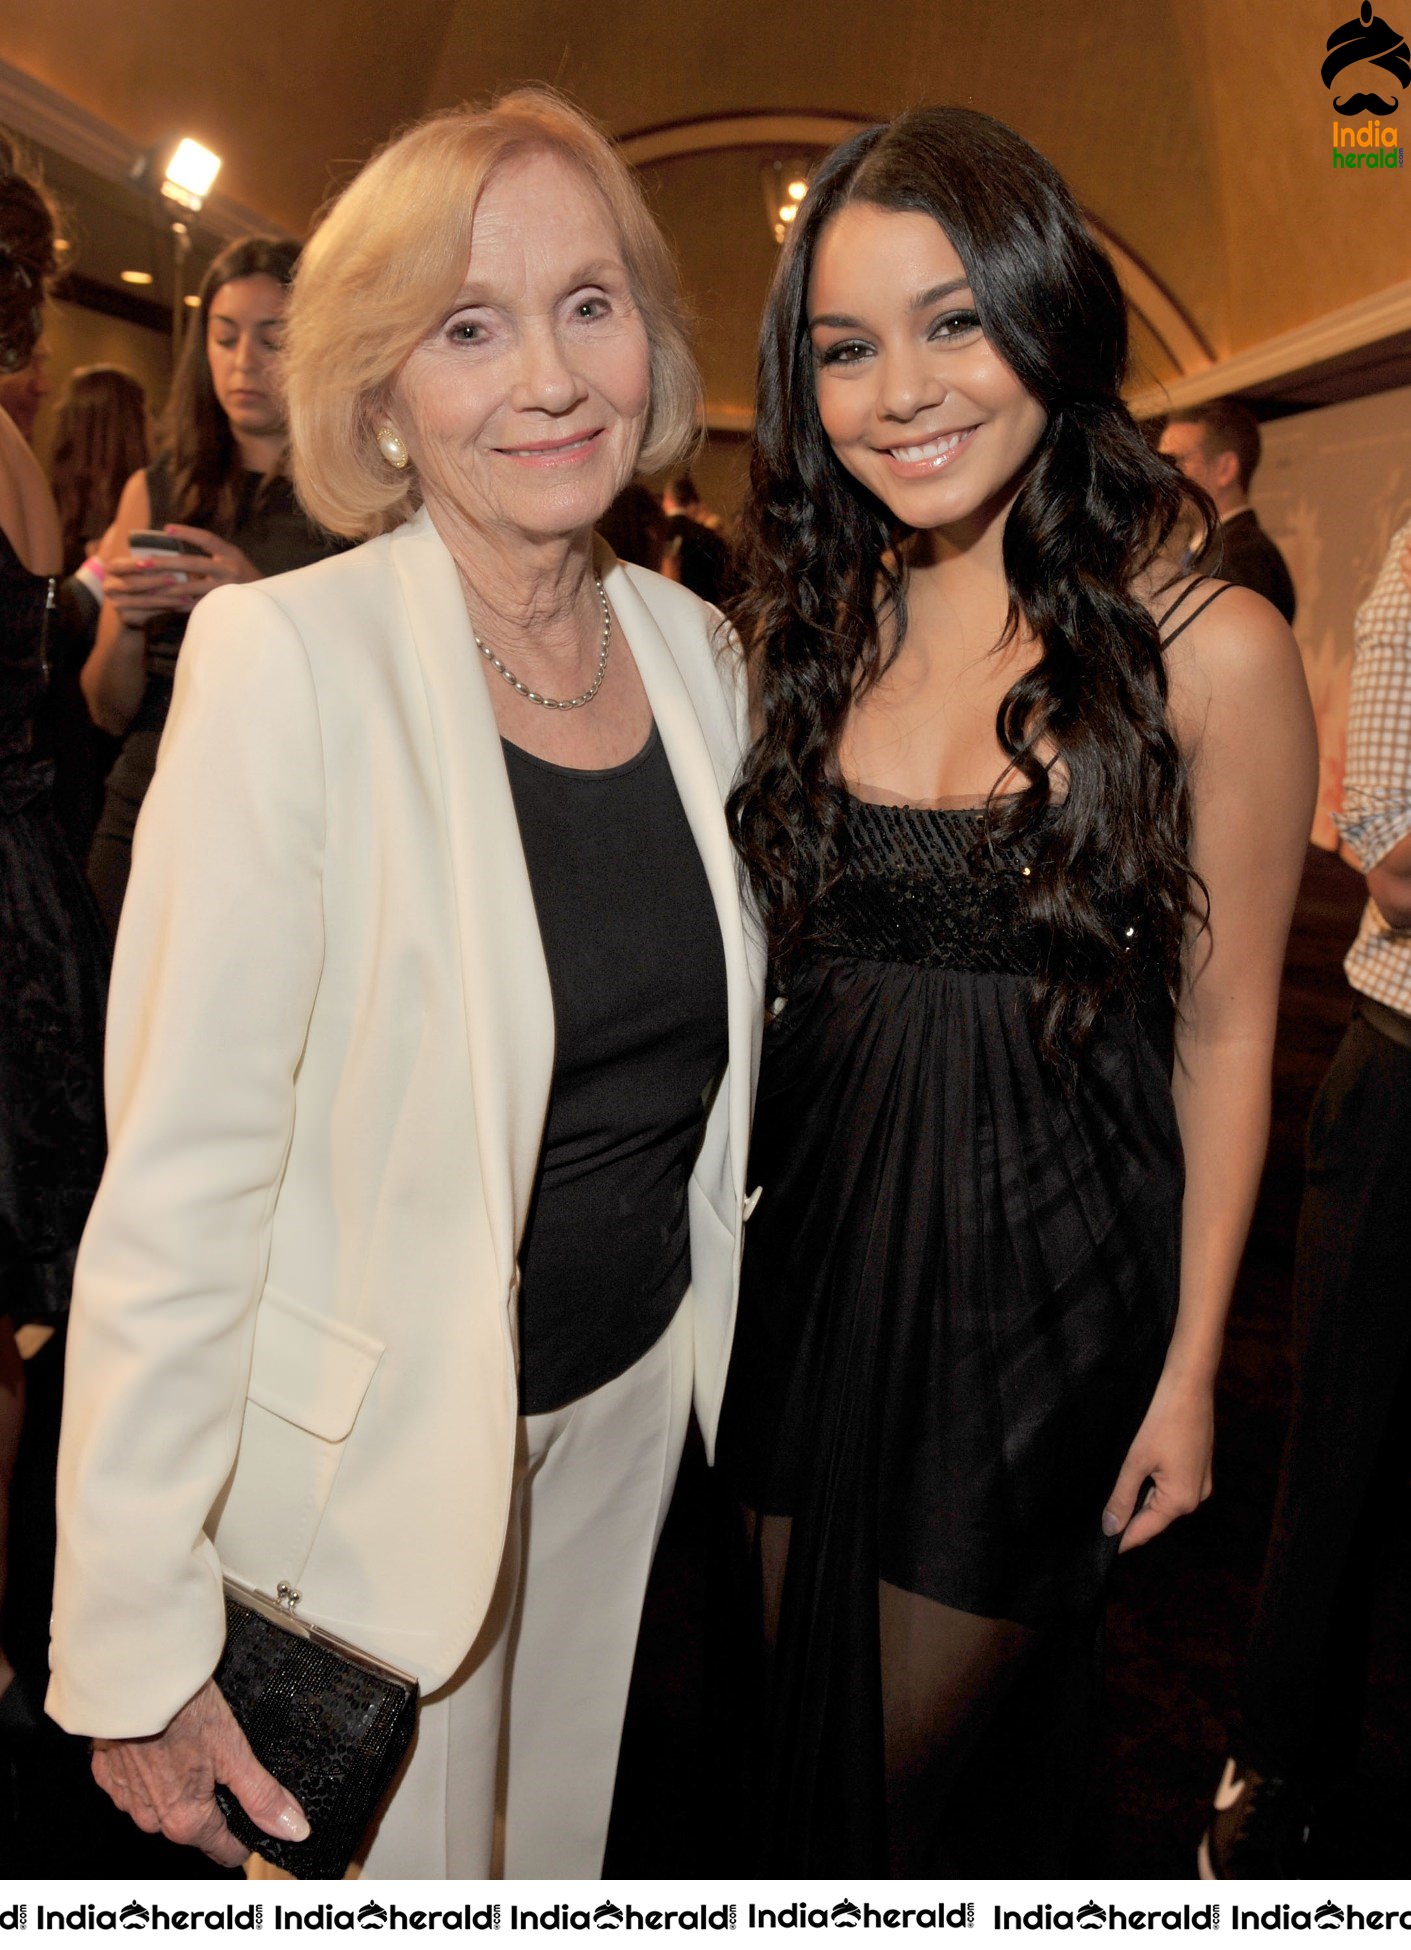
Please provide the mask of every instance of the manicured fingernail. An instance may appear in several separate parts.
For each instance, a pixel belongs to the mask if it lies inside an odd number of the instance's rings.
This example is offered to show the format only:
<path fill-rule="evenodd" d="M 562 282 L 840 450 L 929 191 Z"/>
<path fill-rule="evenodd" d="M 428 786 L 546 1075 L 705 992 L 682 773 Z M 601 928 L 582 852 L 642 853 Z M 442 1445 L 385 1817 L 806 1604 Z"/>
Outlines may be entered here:
<path fill-rule="evenodd" d="M 1116 1514 L 1110 1510 L 1105 1510 L 1102 1515 L 1101 1526 L 1104 1535 L 1111 1537 L 1117 1535 L 1123 1526 Z"/>
<path fill-rule="evenodd" d="M 310 1833 L 309 1823 L 302 1812 L 292 1807 L 286 1807 L 278 1816 L 278 1825 L 291 1841 L 301 1842 L 307 1839 Z"/>

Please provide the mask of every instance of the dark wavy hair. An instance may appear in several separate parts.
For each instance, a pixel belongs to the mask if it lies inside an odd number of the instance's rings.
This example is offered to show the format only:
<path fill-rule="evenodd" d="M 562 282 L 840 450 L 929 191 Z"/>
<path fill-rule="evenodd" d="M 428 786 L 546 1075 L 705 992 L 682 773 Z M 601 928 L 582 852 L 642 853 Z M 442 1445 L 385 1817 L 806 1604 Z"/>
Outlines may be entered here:
<path fill-rule="evenodd" d="M 39 179 L 26 169 L 17 146 L 0 130 L 0 374 L 20 371 L 28 364 L 43 329 L 43 304 L 58 267 L 55 207 Z"/>
<path fill-rule="evenodd" d="M 997 740 L 1024 787 L 989 797 L 977 842 L 977 868 L 988 846 L 1027 840 L 1042 863 L 1025 883 L 1027 918 L 1044 946 L 1030 1001 L 1042 1055 L 1064 1073 L 1125 973 L 1126 917 L 1140 909 L 1145 951 L 1176 998 L 1188 920 L 1204 918 L 1204 893 L 1190 861 L 1190 800 L 1186 769 L 1166 720 L 1167 683 L 1158 629 L 1132 584 L 1155 563 L 1191 490 L 1139 431 L 1120 395 L 1129 357 L 1125 303 L 1112 265 L 1092 239 L 1073 196 L 1050 163 L 1004 123 L 963 107 L 915 108 L 842 144 L 821 163 L 780 257 L 761 329 L 756 432 L 741 540 L 744 591 L 731 608 L 748 657 L 761 726 L 729 805 L 738 848 L 783 977 L 807 940 L 810 909 L 842 871 L 846 798 L 836 760 L 848 709 L 884 672 L 906 632 L 907 531 L 837 460 L 819 419 L 806 304 L 817 240 L 836 213 L 852 202 L 934 217 L 964 263 L 984 333 L 1048 417 L 1004 528 L 1003 555 L 1010 605 L 1000 648 L 1024 625 L 1042 648 L 1038 661 L 1010 688 L 997 713 Z M 1042 750 L 1056 752 L 1067 792 L 1053 795 Z"/>
<path fill-rule="evenodd" d="M 239 499 L 242 464 L 239 446 L 217 397 L 207 350 L 207 328 L 214 299 L 227 284 L 266 275 L 288 290 L 299 257 L 300 245 L 287 239 L 253 235 L 232 242 L 211 263 L 201 282 L 197 312 L 187 328 L 162 425 L 161 451 L 171 471 L 175 519 L 223 533 L 232 525 Z"/>
<path fill-rule="evenodd" d="M 63 536 L 65 575 L 81 564 L 89 541 L 102 535 L 114 516 L 125 481 L 148 464 L 149 428 L 146 393 L 139 378 L 114 364 L 97 364 L 74 369 L 56 406 L 50 478 Z"/>

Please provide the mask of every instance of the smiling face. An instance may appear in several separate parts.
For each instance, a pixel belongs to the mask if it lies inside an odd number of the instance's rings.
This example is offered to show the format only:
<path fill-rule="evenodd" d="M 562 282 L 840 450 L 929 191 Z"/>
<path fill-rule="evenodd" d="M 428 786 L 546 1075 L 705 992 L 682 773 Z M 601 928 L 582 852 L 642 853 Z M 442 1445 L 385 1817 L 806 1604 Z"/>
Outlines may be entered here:
<path fill-rule="evenodd" d="M 650 401 L 650 352 L 645 327 L 634 301 L 620 243 L 607 210 L 580 172 L 554 152 L 535 152 L 509 160 L 491 176 L 476 208 L 465 284 L 406 362 L 392 389 L 389 414 L 405 442 L 433 515 L 531 539 L 560 538 L 590 529 L 631 476 L 641 443 Z"/>
<path fill-rule="evenodd" d="M 283 434 L 285 414 L 281 376 L 282 333 L 287 290 L 277 279 L 264 273 L 231 281 L 219 287 L 211 301 L 206 330 L 206 350 L 216 397 L 236 436 L 259 439 Z"/>
<path fill-rule="evenodd" d="M 908 526 L 921 531 L 990 520 L 1004 513 L 1044 431 L 1047 416 L 983 334 L 964 266 L 945 231 L 928 214 L 890 211 L 862 202 L 846 205 L 823 229 L 815 249 L 807 302 L 818 406 L 825 432 L 841 464 Z"/>

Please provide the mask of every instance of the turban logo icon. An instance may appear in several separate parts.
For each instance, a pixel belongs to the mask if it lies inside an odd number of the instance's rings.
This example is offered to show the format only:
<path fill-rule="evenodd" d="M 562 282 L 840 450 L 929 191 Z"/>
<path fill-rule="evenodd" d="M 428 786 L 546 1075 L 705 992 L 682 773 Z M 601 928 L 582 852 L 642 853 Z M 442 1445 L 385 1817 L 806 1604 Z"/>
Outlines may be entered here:
<path fill-rule="evenodd" d="M 1331 88 L 1337 77 L 1350 67 L 1364 63 L 1390 74 L 1404 87 L 1411 85 L 1411 51 L 1401 33 L 1373 12 L 1371 0 L 1363 0 L 1357 18 L 1343 23 L 1328 37 L 1321 75 L 1325 87 Z M 1333 107 L 1340 116 L 1351 117 L 1369 111 L 1379 116 L 1394 112 L 1400 100 L 1363 89 L 1334 100 Z"/>

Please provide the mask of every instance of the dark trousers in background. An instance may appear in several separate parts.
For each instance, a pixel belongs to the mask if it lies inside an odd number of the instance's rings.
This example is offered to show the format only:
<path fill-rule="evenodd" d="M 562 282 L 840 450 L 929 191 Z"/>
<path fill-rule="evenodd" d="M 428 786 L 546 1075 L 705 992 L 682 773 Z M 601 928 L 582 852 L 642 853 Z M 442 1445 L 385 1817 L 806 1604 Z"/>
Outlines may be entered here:
<path fill-rule="evenodd" d="M 1241 1691 L 1241 1758 L 1262 1773 L 1321 1781 L 1350 1772 L 1360 1734 L 1369 1618 L 1388 1553 L 1406 1547 L 1407 1410 L 1411 1402 L 1411 1049 L 1389 1039 L 1356 1011 L 1313 1107 L 1308 1134 L 1307 1183 L 1300 1215 L 1294 1283 L 1292 1410 L 1281 1460 L 1273 1521 Z"/>

